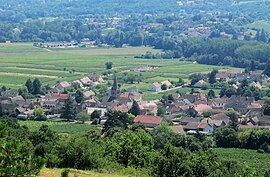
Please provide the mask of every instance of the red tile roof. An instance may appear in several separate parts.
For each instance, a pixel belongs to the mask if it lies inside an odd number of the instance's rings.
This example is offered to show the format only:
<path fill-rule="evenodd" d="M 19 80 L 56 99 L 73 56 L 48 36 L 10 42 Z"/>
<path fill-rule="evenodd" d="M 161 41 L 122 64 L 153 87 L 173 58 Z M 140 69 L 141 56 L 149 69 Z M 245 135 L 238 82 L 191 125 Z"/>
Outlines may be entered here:
<path fill-rule="evenodd" d="M 67 99 L 69 95 L 67 94 L 51 94 L 51 99 Z"/>
<path fill-rule="evenodd" d="M 137 122 L 148 124 L 153 124 L 157 125 L 161 123 L 162 122 L 162 118 L 156 116 L 140 115 L 138 116 L 134 119 L 135 124 Z"/>
<path fill-rule="evenodd" d="M 161 87 L 161 84 L 157 82 L 156 82 L 152 84 L 153 86 L 157 87 Z"/>
<path fill-rule="evenodd" d="M 203 112 L 212 110 L 213 109 L 209 106 L 205 104 L 200 104 L 195 106 L 195 110 L 198 112 Z"/>
<path fill-rule="evenodd" d="M 224 79 L 228 78 L 227 74 L 225 73 L 217 73 L 216 76 L 217 79 Z"/>
<path fill-rule="evenodd" d="M 209 125 L 206 123 L 200 123 L 198 126 L 199 129 L 203 129 L 207 127 Z"/>

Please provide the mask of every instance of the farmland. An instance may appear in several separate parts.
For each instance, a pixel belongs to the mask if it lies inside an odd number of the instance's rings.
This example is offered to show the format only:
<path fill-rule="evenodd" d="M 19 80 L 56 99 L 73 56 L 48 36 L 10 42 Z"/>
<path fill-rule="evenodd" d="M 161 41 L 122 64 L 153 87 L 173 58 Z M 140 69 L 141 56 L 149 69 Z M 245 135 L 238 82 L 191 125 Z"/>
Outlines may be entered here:
<path fill-rule="evenodd" d="M 154 53 L 161 52 L 161 51 L 146 47 L 105 48 L 89 48 L 81 49 L 77 48 L 71 49 L 48 49 L 36 48 L 32 46 L 32 43 L 15 43 L 11 44 L 0 44 L 0 86 L 4 85 L 9 88 L 19 88 L 24 86 L 24 84 L 28 78 L 38 78 L 42 81 L 43 85 L 53 85 L 60 81 L 72 81 L 81 78 L 90 73 L 97 73 L 102 74 L 105 70 L 105 62 L 113 62 L 113 71 L 118 72 L 135 73 L 134 69 L 150 65 L 159 66 L 160 68 L 147 72 L 141 73 L 144 79 L 142 83 L 138 84 L 122 84 L 123 89 L 136 86 L 144 94 L 143 98 L 148 100 L 159 98 L 164 94 L 159 94 L 151 93 L 147 91 L 150 83 L 166 80 L 178 81 L 179 77 L 183 78 L 187 83 L 189 74 L 197 72 L 206 73 L 210 72 L 213 68 L 217 68 L 220 70 L 226 70 L 230 68 L 226 67 L 202 65 L 194 63 L 176 60 L 146 59 L 134 58 L 135 55 L 143 54 L 148 51 Z"/>
<path fill-rule="evenodd" d="M 270 170 L 270 154 L 260 154 L 255 150 L 239 149 L 227 148 L 214 148 L 213 151 L 218 154 L 219 157 L 224 160 L 230 160 L 237 161 L 241 163 L 246 163 L 250 166 L 261 172 L 263 171 Z"/>
<path fill-rule="evenodd" d="M 95 130 L 100 130 L 100 127 L 98 126 L 86 124 L 77 124 L 65 122 L 53 122 L 45 121 L 47 122 L 29 121 L 21 121 L 19 122 L 21 126 L 26 126 L 28 127 L 30 131 L 36 131 L 43 125 L 48 125 L 49 128 L 57 133 L 64 134 L 82 134 L 88 132 L 86 131 Z"/>

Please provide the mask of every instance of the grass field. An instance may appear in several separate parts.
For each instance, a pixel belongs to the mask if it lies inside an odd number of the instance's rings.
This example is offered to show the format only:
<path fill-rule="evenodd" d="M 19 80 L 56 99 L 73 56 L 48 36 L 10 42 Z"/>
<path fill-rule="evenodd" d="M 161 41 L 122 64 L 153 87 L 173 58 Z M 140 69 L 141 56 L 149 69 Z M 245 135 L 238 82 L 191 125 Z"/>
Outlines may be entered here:
<path fill-rule="evenodd" d="M 22 126 L 24 125 L 28 127 L 30 131 L 36 131 L 43 125 L 48 125 L 49 128 L 57 133 L 64 134 L 81 134 L 91 130 L 100 130 L 101 128 L 102 127 L 93 125 L 85 124 L 77 124 L 65 122 L 53 122 L 45 121 L 47 122 L 29 121 L 19 121 L 20 125 Z"/>
<path fill-rule="evenodd" d="M 269 33 L 270 31 L 270 23 L 266 21 L 256 21 L 252 23 L 245 26 L 246 28 L 250 28 L 263 29 L 267 32 Z"/>
<path fill-rule="evenodd" d="M 246 162 L 248 164 L 252 167 L 253 167 L 257 170 L 263 173 L 267 170 L 270 170 L 270 154 L 261 154 L 256 152 L 258 151 L 254 150 L 240 149 L 222 148 L 214 148 L 213 151 L 218 154 L 219 157 L 225 160 L 233 160 L 242 163 Z"/>
<path fill-rule="evenodd" d="M 10 88 L 18 88 L 22 87 L 28 78 L 39 78 L 45 86 L 47 84 L 53 85 L 60 81 L 72 81 L 81 78 L 87 74 L 95 72 L 101 74 L 105 71 L 105 63 L 110 61 L 113 62 L 113 71 L 134 73 L 133 69 L 152 65 L 162 67 L 149 72 L 141 73 L 145 79 L 142 83 L 133 85 L 127 84 L 123 85 L 122 88 L 134 87 L 134 86 L 138 87 L 141 92 L 145 93 L 143 99 L 159 98 L 163 95 L 152 93 L 147 91 L 150 83 L 166 80 L 178 81 L 179 77 L 183 78 L 187 83 L 189 74 L 197 72 L 206 73 L 210 72 L 214 68 L 224 71 L 232 68 L 226 67 L 204 65 L 176 60 L 159 60 L 134 58 L 134 56 L 150 51 L 154 53 L 160 52 L 161 51 L 146 47 L 136 47 L 114 48 L 89 48 L 81 49 L 77 48 L 73 49 L 45 49 L 33 47 L 31 43 L 14 43 L 12 44 L 0 44 L 0 86 L 4 85 Z M 75 69 L 75 72 L 69 72 Z"/>

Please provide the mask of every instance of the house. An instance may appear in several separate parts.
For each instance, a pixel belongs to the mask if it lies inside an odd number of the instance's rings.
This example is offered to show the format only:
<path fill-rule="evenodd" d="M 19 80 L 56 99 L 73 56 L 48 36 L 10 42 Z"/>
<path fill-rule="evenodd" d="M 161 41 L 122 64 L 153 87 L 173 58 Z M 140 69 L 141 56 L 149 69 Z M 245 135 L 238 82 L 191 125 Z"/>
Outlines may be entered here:
<path fill-rule="evenodd" d="M 255 102 L 255 99 L 252 97 L 243 97 L 234 95 L 230 97 L 227 101 L 227 102 L 224 107 L 226 109 L 233 108 L 233 109 L 241 114 L 246 114 L 249 110 L 249 105 L 250 105 Z"/>
<path fill-rule="evenodd" d="M 187 117 L 182 117 L 179 121 L 181 125 L 186 125 L 191 122 L 194 122 L 199 123 L 200 121 L 200 119 L 199 118 Z"/>
<path fill-rule="evenodd" d="M 173 132 L 177 134 L 184 135 L 186 134 L 184 130 L 182 125 L 172 125 L 174 126 L 169 126 L 169 127 Z"/>
<path fill-rule="evenodd" d="M 88 78 L 93 82 L 100 82 L 98 83 L 104 82 L 103 78 L 98 74 L 91 74 L 87 76 L 89 77 Z"/>
<path fill-rule="evenodd" d="M 86 109 L 87 114 L 90 115 L 95 111 L 100 111 L 101 113 L 101 117 L 105 116 L 105 114 L 107 111 L 107 109 L 102 108 L 98 108 L 90 107 Z"/>
<path fill-rule="evenodd" d="M 230 118 L 224 113 L 221 113 L 217 114 L 210 116 L 211 120 L 216 121 L 214 120 L 219 120 L 224 122 L 226 125 L 230 122 Z"/>
<path fill-rule="evenodd" d="M 70 86 L 71 88 L 71 84 L 69 82 L 65 81 L 64 81 L 62 82 L 61 82 L 57 84 L 56 83 L 55 89 L 57 89 L 61 91 L 65 91 L 64 90 L 69 88 Z"/>
<path fill-rule="evenodd" d="M 153 128 L 157 126 L 162 123 L 162 118 L 155 116 L 141 115 L 139 115 L 135 117 L 134 122 L 135 123 L 140 123 L 144 124 L 147 128 Z"/>
<path fill-rule="evenodd" d="M 92 90 L 90 90 L 83 93 L 83 94 L 85 98 L 92 98 L 90 97 L 95 96 L 95 94 Z"/>
<path fill-rule="evenodd" d="M 205 104 L 198 104 L 200 105 L 196 105 L 194 108 L 195 111 L 199 114 L 203 113 L 204 112 L 211 111 L 212 109 L 209 105 Z"/>
<path fill-rule="evenodd" d="M 217 81 L 222 82 L 227 82 L 229 78 L 227 74 L 225 73 L 217 73 L 215 77 Z"/>
<path fill-rule="evenodd" d="M 254 81 L 248 86 L 253 87 L 260 89 L 262 88 L 262 84 L 261 86 L 260 82 L 254 82 Z"/>
<path fill-rule="evenodd" d="M 159 83 L 162 85 L 167 85 L 167 88 L 170 89 L 174 86 L 173 85 L 170 81 L 166 80 Z"/>
<path fill-rule="evenodd" d="M 47 100 L 58 100 L 63 102 L 68 99 L 69 95 L 70 94 L 50 94 L 46 96 Z"/>
<path fill-rule="evenodd" d="M 161 91 L 161 87 L 162 85 L 160 83 L 156 82 L 154 83 L 152 83 L 149 88 L 149 91 L 156 92 L 157 92 Z"/>
<path fill-rule="evenodd" d="M 246 73 L 237 73 L 235 77 L 236 77 L 236 81 L 238 82 L 242 82 L 243 80 L 249 78 L 249 75 Z"/>
<path fill-rule="evenodd" d="M 227 97 L 223 97 L 221 98 L 215 98 L 212 103 L 211 106 L 213 109 L 224 109 L 226 102 L 227 104 L 227 100 L 228 98 Z"/>
<path fill-rule="evenodd" d="M 207 123 L 205 123 L 201 122 L 198 126 L 199 127 L 197 127 L 199 132 L 206 133 L 212 133 L 213 131 L 213 126 L 211 124 Z"/>
<path fill-rule="evenodd" d="M 203 80 L 201 80 L 194 84 L 194 87 L 199 88 L 204 87 L 202 86 L 206 84 L 207 83 Z"/>
<path fill-rule="evenodd" d="M 80 81 L 83 85 L 90 85 L 92 81 L 87 77 L 83 77 L 85 78 L 81 78 Z"/>
<path fill-rule="evenodd" d="M 141 110 L 141 114 L 144 115 L 153 115 L 153 116 L 157 115 L 158 106 L 157 105 L 154 101 L 151 101 L 147 102 L 140 102 L 139 105 Z"/>
<path fill-rule="evenodd" d="M 264 115 L 260 117 L 258 117 L 259 121 L 259 125 L 262 126 L 270 126 L 270 116 L 268 115 Z"/>
<path fill-rule="evenodd" d="M 252 125 L 258 125 L 260 121 L 259 120 L 257 116 L 250 118 L 250 123 L 251 121 Z"/>
<path fill-rule="evenodd" d="M 205 118 L 200 121 L 203 123 L 208 123 L 212 126 L 214 130 L 217 128 L 226 126 L 226 123 L 222 120 L 213 120 L 210 118 Z"/>
<path fill-rule="evenodd" d="M 72 85 L 79 85 L 77 87 L 81 88 L 82 86 L 83 88 L 83 85 L 81 81 L 80 80 L 76 80 L 72 82 Z"/>
<path fill-rule="evenodd" d="M 17 114 L 18 112 L 17 118 L 20 119 L 26 120 L 27 119 L 31 117 L 32 115 L 33 117 L 33 111 L 35 110 L 30 110 L 21 108 L 17 108 L 19 109 L 16 109 Z"/>
<path fill-rule="evenodd" d="M 198 127 L 200 123 L 201 122 L 190 122 L 184 126 L 184 131 L 188 132 L 189 131 L 193 131 L 197 132 L 198 131 Z"/>
<path fill-rule="evenodd" d="M 226 73 L 228 77 L 233 78 L 231 77 L 236 77 L 236 76 L 239 72 L 235 70 L 228 70 Z"/>

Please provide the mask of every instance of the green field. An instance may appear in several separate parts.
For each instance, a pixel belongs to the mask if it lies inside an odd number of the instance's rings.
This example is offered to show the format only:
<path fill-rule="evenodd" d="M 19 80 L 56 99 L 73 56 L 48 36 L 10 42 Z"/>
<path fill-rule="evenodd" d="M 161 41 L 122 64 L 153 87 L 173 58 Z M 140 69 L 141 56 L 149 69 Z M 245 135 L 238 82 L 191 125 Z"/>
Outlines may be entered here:
<path fill-rule="evenodd" d="M 249 28 L 263 29 L 267 32 L 269 33 L 270 31 L 270 23 L 266 21 L 256 21 L 252 23 L 244 26 L 244 27 Z"/>
<path fill-rule="evenodd" d="M 37 131 L 43 125 L 48 125 L 49 128 L 57 133 L 64 134 L 82 134 L 88 132 L 86 131 L 95 130 L 100 130 L 101 128 L 102 127 L 93 125 L 85 124 L 77 124 L 65 122 L 53 122 L 45 121 L 47 122 L 29 121 L 21 121 L 19 122 L 21 126 L 25 126 L 24 125 L 28 127 L 30 131 Z"/>
<path fill-rule="evenodd" d="M 188 76 L 192 73 L 198 72 L 205 73 L 210 72 L 214 67 L 224 71 L 232 68 L 226 67 L 204 65 L 176 60 L 146 59 L 134 58 L 135 55 L 143 54 L 148 51 L 156 53 L 161 51 L 146 47 L 136 47 L 114 48 L 87 48 L 81 49 L 77 48 L 71 49 L 45 49 L 33 47 L 31 43 L 14 43 L 12 44 L 0 44 L 0 86 L 6 85 L 9 88 L 18 88 L 22 87 L 28 78 L 39 78 L 45 86 L 47 84 L 53 85 L 60 81 L 71 81 L 76 80 L 94 72 L 101 74 L 105 71 L 105 63 L 110 61 L 113 62 L 113 71 L 131 73 L 139 74 L 132 70 L 150 65 L 158 66 L 162 67 L 148 72 L 141 73 L 144 78 L 143 82 L 139 84 L 123 84 L 122 89 L 135 86 L 139 88 L 139 91 L 144 93 L 143 99 L 160 98 L 164 94 L 156 94 L 147 91 L 150 83 L 166 80 L 178 81 L 179 77 L 183 78 L 188 84 Z M 69 72 L 75 69 L 75 72 Z"/>
<path fill-rule="evenodd" d="M 263 173 L 267 170 L 270 170 L 270 154 L 263 154 L 259 153 L 255 150 L 240 149 L 226 148 L 214 148 L 213 151 L 218 154 L 219 157 L 225 160 L 232 160 L 240 162 L 242 165 L 242 163 L 246 163 L 250 166 L 254 168 L 260 172 Z"/>

